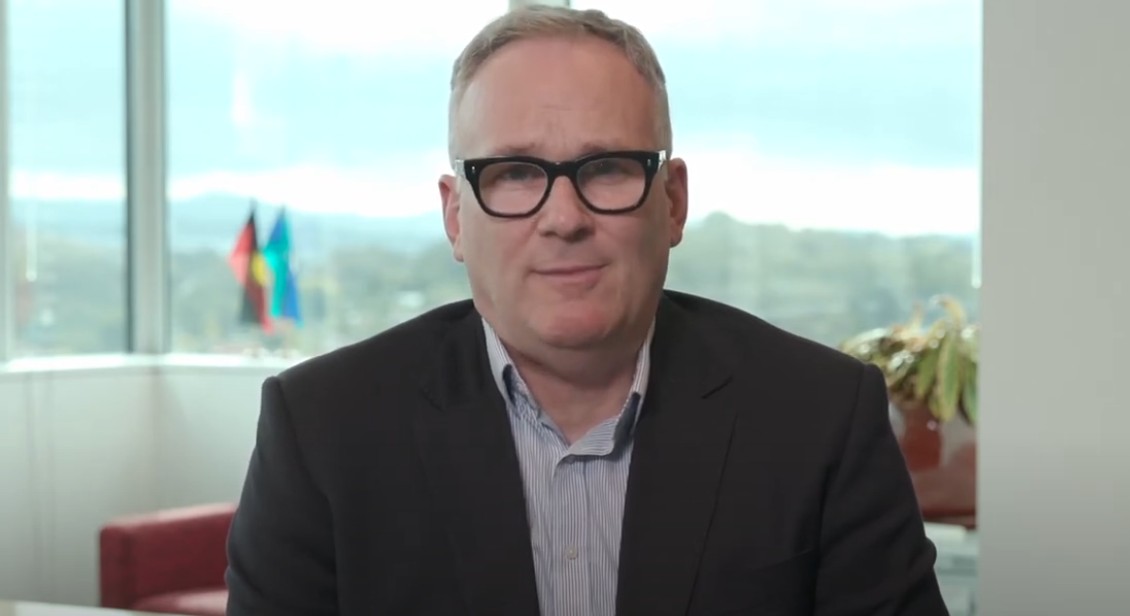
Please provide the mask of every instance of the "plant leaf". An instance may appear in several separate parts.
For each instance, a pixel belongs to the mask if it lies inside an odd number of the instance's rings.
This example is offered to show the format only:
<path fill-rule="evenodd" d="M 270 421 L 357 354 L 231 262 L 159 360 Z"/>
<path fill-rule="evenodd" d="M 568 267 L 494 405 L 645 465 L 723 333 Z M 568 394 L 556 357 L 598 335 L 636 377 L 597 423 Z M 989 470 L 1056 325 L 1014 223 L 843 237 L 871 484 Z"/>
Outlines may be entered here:
<path fill-rule="evenodd" d="M 975 362 L 977 361 L 979 354 L 979 329 L 975 326 L 965 326 L 961 331 L 961 337 L 962 347 L 961 352 Z"/>
<path fill-rule="evenodd" d="M 943 295 L 936 298 L 936 302 L 940 304 L 947 314 L 951 325 L 964 326 L 966 319 L 966 315 L 965 311 L 961 305 L 954 297 Z"/>
<path fill-rule="evenodd" d="M 970 373 L 965 380 L 966 381 L 962 390 L 962 407 L 965 418 L 971 425 L 975 425 L 978 420 L 978 389 L 976 368 L 976 364 L 969 364 L 965 367 Z"/>
<path fill-rule="evenodd" d="M 939 393 L 940 391 L 939 387 L 935 387 L 930 390 L 930 393 L 927 402 L 927 406 L 931 411 L 935 418 L 940 420 L 939 414 L 937 410 L 941 406 Z"/>
<path fill-rule="evenodd" d="M 941 421 L 945 422 L 951 420 L 957 413 L 962 386 L 961 371 L 961 356 L 957 351 L 958 338 L 955 332 L 948 332 L 942 340 L 938 354 L 937 377 L 938 400 L 936 408 L 933 409 L 936 417 Z"/>
<path fill-rule="evenodd" d="M 887 384 L 889 388 L 908 395 L 913 391 L 908 382 L 918 371 L 917 367 L 921 359 L 919 355 L 907 350 L 900 350 L 890 358 L 886 368 Z"/>
<path fill-rule="evenodd" d="M 918 366 L 916 366 L 914 388 L 914 397 L 918 400 L 925 400 L 928 393 L 935 383 L 935 378 L 937 374 L 937 368 L 940 352 L 936 346 L 931 345 L 924 349 L 921 353 Z"/>

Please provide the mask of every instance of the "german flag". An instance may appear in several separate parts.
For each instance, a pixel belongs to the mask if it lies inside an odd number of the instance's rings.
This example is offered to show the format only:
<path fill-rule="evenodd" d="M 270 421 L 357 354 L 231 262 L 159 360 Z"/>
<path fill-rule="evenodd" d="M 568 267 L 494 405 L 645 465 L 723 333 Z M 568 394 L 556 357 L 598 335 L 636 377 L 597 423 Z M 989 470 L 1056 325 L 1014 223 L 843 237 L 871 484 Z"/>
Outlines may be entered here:
<path fill-rule="evenodd" d="M 273 330 L 266 299 L 266 290 L 269 280 L 268 268 L 259 247 L 255 207 L 254 203 L 247 220 L 238 236 L 229 257 L 229 265 L 242 288 L 242 298 L 239 319 L 240 324 L 256 325 L 269 334 Z"/>

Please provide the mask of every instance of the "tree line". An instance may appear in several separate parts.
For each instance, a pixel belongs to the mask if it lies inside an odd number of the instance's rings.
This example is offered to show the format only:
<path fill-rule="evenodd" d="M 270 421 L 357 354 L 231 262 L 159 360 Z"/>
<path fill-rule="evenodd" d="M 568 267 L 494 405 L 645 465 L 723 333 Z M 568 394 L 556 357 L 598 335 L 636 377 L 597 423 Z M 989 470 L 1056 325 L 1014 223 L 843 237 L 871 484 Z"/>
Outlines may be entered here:
<path fill-rule="evenodd" d="M 723 214 L 713 214 L 689 228 L 683 243 L 673 251 L 667 286 L 732 304 L 791 331 L 832 346 L 860 331 L 906 320 L 916 306 L 939 294 L 949 294 L 962 302 L 974 320 L 978 313 L 978 293 L 971 283 L 974 238 L 947 236 L 900 237 L 829 230 L 795 230 L 781 226 L 745 223 Z M 176 352 L 199 352 L 315 354 L 370 336 L 437 305 L 469 296 L 463 265 L 455 262 L 443 237 L 412 250 L 375 244 L 336 248 L 316 260 L 296 262 L 304 320 L 300 328 L 282 322 L 270 336 L 238 322 L 240 290 L 227 265 L 227 253 L 205 248 L 171 254 L 169 299 L 173 315 L 173 341 Z M 85 245 L 73 238 L 41 237 L 34 280 L 26 280 L 26 263 L 16 262 L 17 353 L 34 355 L 120 351 L 126 347 L 126 275 L 121 247 Z"/>

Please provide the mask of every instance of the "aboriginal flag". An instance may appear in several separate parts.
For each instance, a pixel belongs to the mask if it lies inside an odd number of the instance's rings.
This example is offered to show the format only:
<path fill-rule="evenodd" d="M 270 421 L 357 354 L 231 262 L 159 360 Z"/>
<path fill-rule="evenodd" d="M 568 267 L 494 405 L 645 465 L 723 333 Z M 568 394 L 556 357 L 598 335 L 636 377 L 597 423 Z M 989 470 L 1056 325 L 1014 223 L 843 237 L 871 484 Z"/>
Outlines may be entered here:
<path fill-rule="evenodd" d="M 268 268 L 263 255 L 259 247 L 256 220 L 255 204 L 253 203 L 248 219 L 237 237 L 235 244 L 229 256 L 229 265 L 242 288 L 242 296 L 239 317 L 239 323 L 256 325 L 266 332 L 272 332 L 271 320 L 268 311 L 266 291 L 268 284 Z"/>

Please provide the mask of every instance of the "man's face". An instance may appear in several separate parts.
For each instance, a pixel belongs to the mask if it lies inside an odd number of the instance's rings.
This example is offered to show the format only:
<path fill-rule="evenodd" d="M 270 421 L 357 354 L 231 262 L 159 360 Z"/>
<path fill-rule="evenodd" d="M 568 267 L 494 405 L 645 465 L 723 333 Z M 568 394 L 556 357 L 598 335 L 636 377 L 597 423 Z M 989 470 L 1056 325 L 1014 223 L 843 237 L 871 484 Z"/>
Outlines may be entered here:
<path fill-rule="evenodd" d="M 494 218 L 483 211 L 466 180 L 446 175 L 440 181 L 445 227 L 456 259 L 466 264 L 476 307 L 512 346 L 575 349 L 595 348 L 644 331 L 650 324 L 666 274 L 670 248 L 681 241 L 687 206 L 686 168 L 680 159 L 666 162 L 652 183 L 643 206 L 624 214 L 598 214 L 586 208 L 567 177 L 556 178 L 544 206 L 532 217 L 512 219 Z M 594 152 L 612 150 L 658 150 L 655 95 L 644 78 L 614 45 L 595 38 L 547 38 L 512 42 L 490 57 L 472 80 L 455 115 L 457 156 L 464 159 L 521 153 L 554 161 L 570 160 Z"/>

